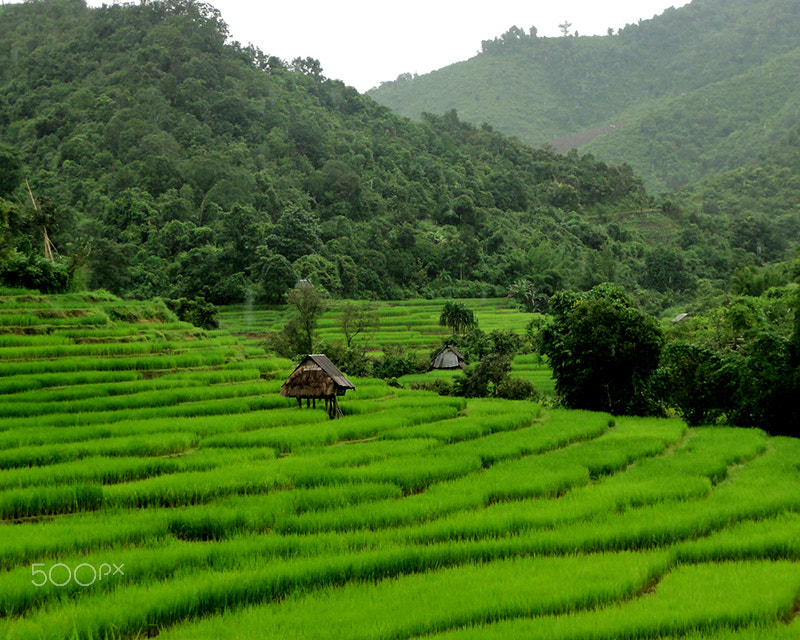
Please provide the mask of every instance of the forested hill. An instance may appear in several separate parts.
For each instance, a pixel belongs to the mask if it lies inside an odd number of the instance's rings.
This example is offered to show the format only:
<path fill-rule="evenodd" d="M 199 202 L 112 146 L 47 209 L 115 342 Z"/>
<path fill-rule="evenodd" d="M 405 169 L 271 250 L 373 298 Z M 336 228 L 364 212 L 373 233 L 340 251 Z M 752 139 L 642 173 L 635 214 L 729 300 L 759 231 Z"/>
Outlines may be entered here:
<path fill-rule="evenodd" d="M 482 52 L 473 58 L 421 77 L 403 76 L 370 92 L 376 100 L 409 117 L 455 109 L 461 118 L 476 123 L 486 122 L 531 144 L 584 145 L 603 133 L 585 148 L 609 163 L 625 158 L 653 192 L 671 189 L 747 164 L 785 140 L 785 131 L 798 123 L 797 105 L 800 100 L 800 84 L 795 80 L 800 56 L 800 0 L 695 0 L 689 4 L 605 36 L 544 38 L 515 27 L 496 39 L 482 42 Z"/>
<path fill-rule="evenodd" d="M 129 296 L 202 297 L 219 304 L 250 299 L 274 301 L 299 278 L 309 278 L 337 296 L 394 298 L 407 296 L 504 295 L 512 283 L 544 295 L 561 288 L 587 288 L 609 279 L 624 285 L 656 309 L 687 298 L 705 281 L 704 290 L 723 290 L 732 271 L 746 264 L 784 258 L 791 235 L 767 220 L 776 242 L 766 251 L 748 244 L 747 211 L 739 219 L 684 212 L 673 202 L 650 199 L 628 166 L 600 163 L 592 157 L 536 150 L 490 129 L 466 124 L 453 111 L 415 123 L 397 115 L 339 81 L 325 78 L 316 59 L 285 61 L 229 40 L 225 23 L 215 8 L 189 0 L 150 1 L 89 10 L 81 0 L 47 0 L 4 6 L 0 23 L 0 277 L 6 282 L 50 290 L 81 283 Z M 56 249 L 54 262 L 43 257 L 44 232 Z"/>

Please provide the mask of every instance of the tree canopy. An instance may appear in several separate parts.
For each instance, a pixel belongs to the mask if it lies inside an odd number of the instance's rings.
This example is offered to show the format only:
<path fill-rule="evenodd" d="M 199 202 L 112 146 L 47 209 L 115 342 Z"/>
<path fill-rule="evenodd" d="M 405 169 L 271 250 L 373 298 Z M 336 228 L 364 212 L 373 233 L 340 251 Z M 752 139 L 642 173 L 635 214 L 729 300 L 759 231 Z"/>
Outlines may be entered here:
<path fill-rule="evenodd" d="M 476 320 L 473 311 L 466 306 L 463 302 L 451 300 L 444 303 L 439 320 L 440 326 L 449 328 L 455 333 L 463 333 L 476 325 Z"/>
<path fill-rule="evenodd" d="M 648 379 L 658 365 L 663 340 L 661 332 L 655 321 L 637 308 L 623 290 L 611 285 L 598 285 L 585 294 L 565 293 L 556 294 L 551 303 L 553 319 L 542 331 L 542 352 L 548 356 L 552 365 L 557 391 L 569 407 L 605 411 L 615 414 L 639 413 L 648 411 Z"/>

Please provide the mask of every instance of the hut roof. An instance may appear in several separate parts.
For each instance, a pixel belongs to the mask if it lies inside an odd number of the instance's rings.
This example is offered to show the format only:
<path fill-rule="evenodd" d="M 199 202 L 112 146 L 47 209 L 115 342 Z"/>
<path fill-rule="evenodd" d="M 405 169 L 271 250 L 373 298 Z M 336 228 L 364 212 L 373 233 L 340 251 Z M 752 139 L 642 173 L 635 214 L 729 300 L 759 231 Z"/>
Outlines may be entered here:
<path fill-rule="evenodd" d="M 343 395 L 347 389 L 355 389 L 355 387 L 347 378 L 330 360 L 325 354 L 308 354 L 283 384 L 280 391 L 281 395 L 289 397 L 314 398 L 321 398 L 336 395 Z"/>
<path fill-rule="evenodd" d="M 306 359 L 312 359 L 316 364 L 320 366 L 325 373 L 332 378 L 337 385 L 346 389 L 355 389 L 355 387 L 347 378 L 332 362 L 325 354 L 309 354 Z"/>
<path fill-rule="evenodd" d="M 438 352 L 431 365 L 431 369 L 450 369 L 463 368 L 464 358 L 460 351 L 451 345 L 448 345 Z"/>

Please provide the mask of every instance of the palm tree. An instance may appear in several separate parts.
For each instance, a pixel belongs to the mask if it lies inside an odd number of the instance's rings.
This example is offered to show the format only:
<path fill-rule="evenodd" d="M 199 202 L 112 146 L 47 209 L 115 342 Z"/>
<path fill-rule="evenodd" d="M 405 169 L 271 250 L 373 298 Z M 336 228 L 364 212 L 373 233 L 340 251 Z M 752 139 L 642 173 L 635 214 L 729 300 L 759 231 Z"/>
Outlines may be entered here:
<path fill-rule="evenodd" d="M 467 307 L 464 303 L 457 301 L 447 301 L 442 310 L 439 320 L 440 326 L 449 327 L 455 333 L 463 333 L 470 328 L 477 324 L 473 311 Z"/>
<path fill-rule="evenodd" d="M 548 299 L 546 295 L 539 292 L 535 284 L 525 279 L 519 279 L 509 286 L 507 297 L 514 298 L 521 302 L 529 312 L 535 312 L 540 310 L 545 307 Z"/>

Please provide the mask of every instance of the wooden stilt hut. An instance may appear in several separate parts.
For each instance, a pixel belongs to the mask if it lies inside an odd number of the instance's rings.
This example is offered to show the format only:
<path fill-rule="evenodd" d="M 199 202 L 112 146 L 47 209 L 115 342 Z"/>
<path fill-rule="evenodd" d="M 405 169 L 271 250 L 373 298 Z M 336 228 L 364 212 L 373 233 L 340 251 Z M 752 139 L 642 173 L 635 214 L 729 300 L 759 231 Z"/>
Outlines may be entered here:
<path fill-rule="evenodd" d="M 280 392 L 282 396 L 297 399 L 298 406 L 302 407 L 302 402 L 305 398 L 307 407 L 316 406 L 316 400 L 324 400 L 326 410 L 331 420 L 343 416 L 338 403 L 337 396 L 344 396 L 348 389 L 355 389 L 354 385 L 346 377 L 324 354 L 308 354 L 290 375 L 281 387 Z"/>

